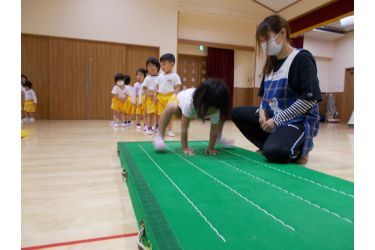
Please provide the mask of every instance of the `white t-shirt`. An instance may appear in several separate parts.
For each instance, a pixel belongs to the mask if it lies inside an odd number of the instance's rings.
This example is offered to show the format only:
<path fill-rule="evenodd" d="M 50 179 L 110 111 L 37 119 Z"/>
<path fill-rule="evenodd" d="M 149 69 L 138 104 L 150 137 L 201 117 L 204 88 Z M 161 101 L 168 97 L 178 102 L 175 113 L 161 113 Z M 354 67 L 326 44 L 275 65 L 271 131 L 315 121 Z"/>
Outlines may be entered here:
<path fill-rule="evenodd" d="M 166 74 L 165 73 L 159 76 L 158 91 L 158 93 L 165 94 L 175 92 L 175 86 L 177 85 L 181 85 L 181 81 L 179 75 L 173 72 Z"/>
<path fill-rule="evenodd" d="M 125 87 L 126 93 L 127 95 L 132 97 L 132 103 L 135 104 L 135 102 L 133 102 L 134 88 L 134 87 L 130 85 L 126 85 Z"/>
<path fill-rule="evenodd" d="M 142 95 L 139 93 L 143 91 L 142 83 L 138 82 L 137 81 L 134 85 L 134 89 L 132 102 L 135 103 L 136 103 L 136 97 Z"/>
<path fill-rule="evenodd" d="M 193 88 L 189 88 L 181 91 L 177 94 L 177 98 L 179 102 L 179 106 L 181 109 L 182 113 L 185 117 L 192 118 L 197 118 L 196 110 L 194 108 L 193 101 L 193 97 L 194 91 L 197 89 Z M 213 114 L 208 116 L 205 118 L 210 118 L 212 124 L 218 124 L 220 121 L 220 114 L 219 110 Z"/>
<path fill-rule="evenodd" d="M 125 97 L 127 93 L 127 89 L 125 85 L 124 89 L 121 89 L 119 86 L 115 85 L 112 90 L 111 94 L 115 95 L 119 95 L 120 98 L 125 98 Z"/>
<path fill-rule="evenodd" d="M 25 101 L 29 101 L 31 100 L 35 103 L 37 103 L 37 98 L 35 93 L 33 89 L 29 89 L 29 90 L 24 89 L 23 91 L 24 93 L 24 97 Z"/>
<path fill-rule="evenodd" d="M 154 89 L 155 91 L 156 85 L 158 85 L 159 81 L 159 75 L 156 76 L 148 75 L 145 79 L 142 85 L 143 87 L 147 87 L 147 90 L 153 91 Z"/>

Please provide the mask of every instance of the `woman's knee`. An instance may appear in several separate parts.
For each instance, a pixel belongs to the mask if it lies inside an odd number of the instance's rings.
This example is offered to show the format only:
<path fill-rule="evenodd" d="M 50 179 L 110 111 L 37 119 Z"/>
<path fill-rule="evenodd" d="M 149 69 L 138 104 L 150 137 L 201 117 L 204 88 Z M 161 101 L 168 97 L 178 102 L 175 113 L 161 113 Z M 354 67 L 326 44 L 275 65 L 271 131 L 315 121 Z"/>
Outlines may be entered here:
<path fill-rule="evenodd" d="M 277 145 L 273 145 L 265 143 L 265 144 L 263 147 L 263 151 L 264 155 L 267 159 L 269 162 L 280 163 L 286 163 L 290 162 L 291 158 L 290 157 L 290 149 L 287 148 L 282 146 Z"/>

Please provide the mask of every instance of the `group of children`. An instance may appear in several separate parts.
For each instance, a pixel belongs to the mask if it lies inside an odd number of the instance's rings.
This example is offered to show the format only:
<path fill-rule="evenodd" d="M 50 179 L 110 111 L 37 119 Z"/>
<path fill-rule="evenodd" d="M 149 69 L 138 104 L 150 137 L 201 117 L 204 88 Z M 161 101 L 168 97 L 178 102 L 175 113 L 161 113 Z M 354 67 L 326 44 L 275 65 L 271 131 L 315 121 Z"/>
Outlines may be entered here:
<path fill-rule="evenodd" d="M 156 151 L 165 151 L 167 147 L 164 141 L 165 136 L 173 137 L 172 125 L 171 121 L 173 116 L 181 117 L 181 144 L 183 152 L 188 155 L 194 155 L 194 150 L 188 147 L 188 129 L 190 120 L 197 118 L 204 122 L 207 118 L 211 120 L 211 127 L 208 146 L 206 150 L 206 154 L 216 154 L 217 152 L 214 148 L 215 144 L 218 143 L 226 146 L 233 145 L 234 141 L 230 139 L 226 139 L 222 137 L 222 130 L 229 111 L 230 103 L 229 93 L 224 82 L 217 79 L 208 79 L 200 84 L 197 88 L 191 88 L 180 91 L 181 83 L 180 77 L 173 70 L 175 63 L 175 55 L 167 53 L 160 57 L 160 61 L 151 56 L 146 62 L 147 72 L 144 68 L 137 69 L 137 81 L 134 86 L 130 86 L 130 76 L 119 73 L 115 75 L 115 85 L 112 90 L 112 94 L 113 126 L 130 126 L 132 115 L 136 115 L 137 128 L 138 132 L 142 129 L 140 121 L 143 118 L 144 125 L 143 130 L 149 135 L 156 134 L 153 143 Z M 160 68 L 164 73 L 159 74 Z"/>
<path fill-rule="evenodd" d="M 176 98 L 176 94 L 179 92 L 181 84 L 180 77 L 172 71 L 175 63 L 175 58 L 173 54 L 165 54 L 160 58 L 160 62 L 155 57 L 150 57 L 146 62 L 146 69 L 140 68 L 136 71 L 137 82 L 133 86 L 129 85 L 131 80 L 129 76 L 121 73 L 115 74 L 115 85 L 112 90 L 112 103 L 111 108 L 113 111 L 113 120 L 112 125 L 116 127 L 127 127 L 131 125 L 131 119 L 135 114 L 136 126 L 137 131 L 142 131 L 141 120 L 143 120 L 143 129 L 147 135 L 158 134 L 158 129 L 159 119 L 168 102 Z M 172 124 L 170 123 L 167 135 L 172 137 L 175 136 L 172 130 Z M 158 73 L 162 68 L 163 74 Z"/>
<path fill-rule="evenodd" d="M 22 95 L 21 99 L 23 99 L 23 110 L 22 108 L 24 118 L 22 119 L 22 123 L 33 123 L 35 120 L 34 114 L 35 114 L 37 102 L 37 98 L 35 92 L 32 88 L 32 82 L 28 79 L 26 75 L 22 74 L 21 77 L 21 83 Z"/>

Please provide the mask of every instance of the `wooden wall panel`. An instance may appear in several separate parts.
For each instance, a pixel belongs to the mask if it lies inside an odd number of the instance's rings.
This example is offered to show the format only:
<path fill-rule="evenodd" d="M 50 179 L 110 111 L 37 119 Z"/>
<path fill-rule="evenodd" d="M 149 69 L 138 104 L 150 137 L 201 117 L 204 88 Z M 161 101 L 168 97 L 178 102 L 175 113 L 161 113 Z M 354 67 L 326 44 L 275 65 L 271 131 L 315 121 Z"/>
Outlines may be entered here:
<path fill-rule="evenodd" d="M 253 102 L 253 98 L 252 93 L 253 95 L 253 89 L 251 88 L 242 88 L 234 87 L 233 98 L 233 107 L 246 106 L 251 106 Z"/>
<path fill-rule="evenodd" d="M 49 45 L 48 38 L 44 37 L 29 35 L 21 35 L 21 72 L 26 75 L 33 84 L 33 88 L 36 93 L 38 102 L 37 109 L 35 114 L 37 119 L 48 119 L 49 117 L 49 59 Z"/>
<path fill-rule="evenodd" d="M 79 40 L 55 38 L 49 38 L 49 60 L 50 66 L 49 70 L 50 92 L 50 119 L 88 119 L 88 101 L 87 97 L 88 81 L 88 65 L 87 42 Z"/>
<path fill-rule="evenodd" d="M 22 70 L 32 81 L 38 97 L 38 103 L 37 118 L 54 119 L 111 119 L 111 90 L 114 85 L 113 81 L 114 75 L 118 72 L 130 74 L 133 84 L 136 80 L 135 70 L 144 66 L 148 57 L 153 56 L 159 59 L 159 48 L 95 41 L 22 34 Z"/>
<path fill-rule="evenodd" d="M 126 48 L 126 68 L 125 72 L 130 75 L 132 84 L 136 82 L 136 70 L 141 67 L 146 69 L 146 62 L 148 58 L 152 56 L 153 57 L 157 58 L 159 61 L 159 49 L 155 47 L 148 47 L 131 45 L 127 45 Z"/>
<path fill-rule="evenodd" d="M 206 75 L 207 57 L 203 56 L 188 55 L 180 54 L 178 56 L 178 66 L 177 73 L 178 73 L 180 77 L 182 82 L 182 86 L 187 88 L 196 87 L 203 81 L 205 80 Z"/>
<path fill-rule="evenodd" d="M 354 110 L 354 68 L 350 69 L 345 70 L 345 81 L 344 90 L 341 102 L 342 106 L 341 115 L 340 115 L 342 123 L 347 123 L 349 120 Z"/>
<path fill-rule="evenodd" d="M 111 119 L 112 113 L 110 108 L 111 104 L 111 91 L 114 85 L 114 75 L 119 72 L 126 73 L 126 45 L 95 42 L 90 42 L 88 45 L 89 67 L 90 72 L 89 77 L 90 86 L 89 84 L 88 95 L 89 102 L 88 110 L 90 119 Z"/>

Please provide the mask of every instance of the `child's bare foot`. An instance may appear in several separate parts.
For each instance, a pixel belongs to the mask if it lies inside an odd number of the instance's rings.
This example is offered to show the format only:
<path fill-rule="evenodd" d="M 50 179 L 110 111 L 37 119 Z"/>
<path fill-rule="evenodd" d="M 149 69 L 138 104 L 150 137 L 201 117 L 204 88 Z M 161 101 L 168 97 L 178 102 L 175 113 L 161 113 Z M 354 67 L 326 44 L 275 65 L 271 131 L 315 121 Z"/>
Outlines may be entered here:
<path fill-rule="evenodd" d="M 161 151 L 165 151 L 166 149 L 166 145 L 164 141 L 160 136 L 156 136 L 153 143 L 155 150 L 160 152 Z"/>
<path fill-rule="evenodd" d="M 219 144 L 224 147 L 230 147 L 234 145 L 234 139 L 221 137 L 222 138 L 218 138 L 216 143 Z"/>

